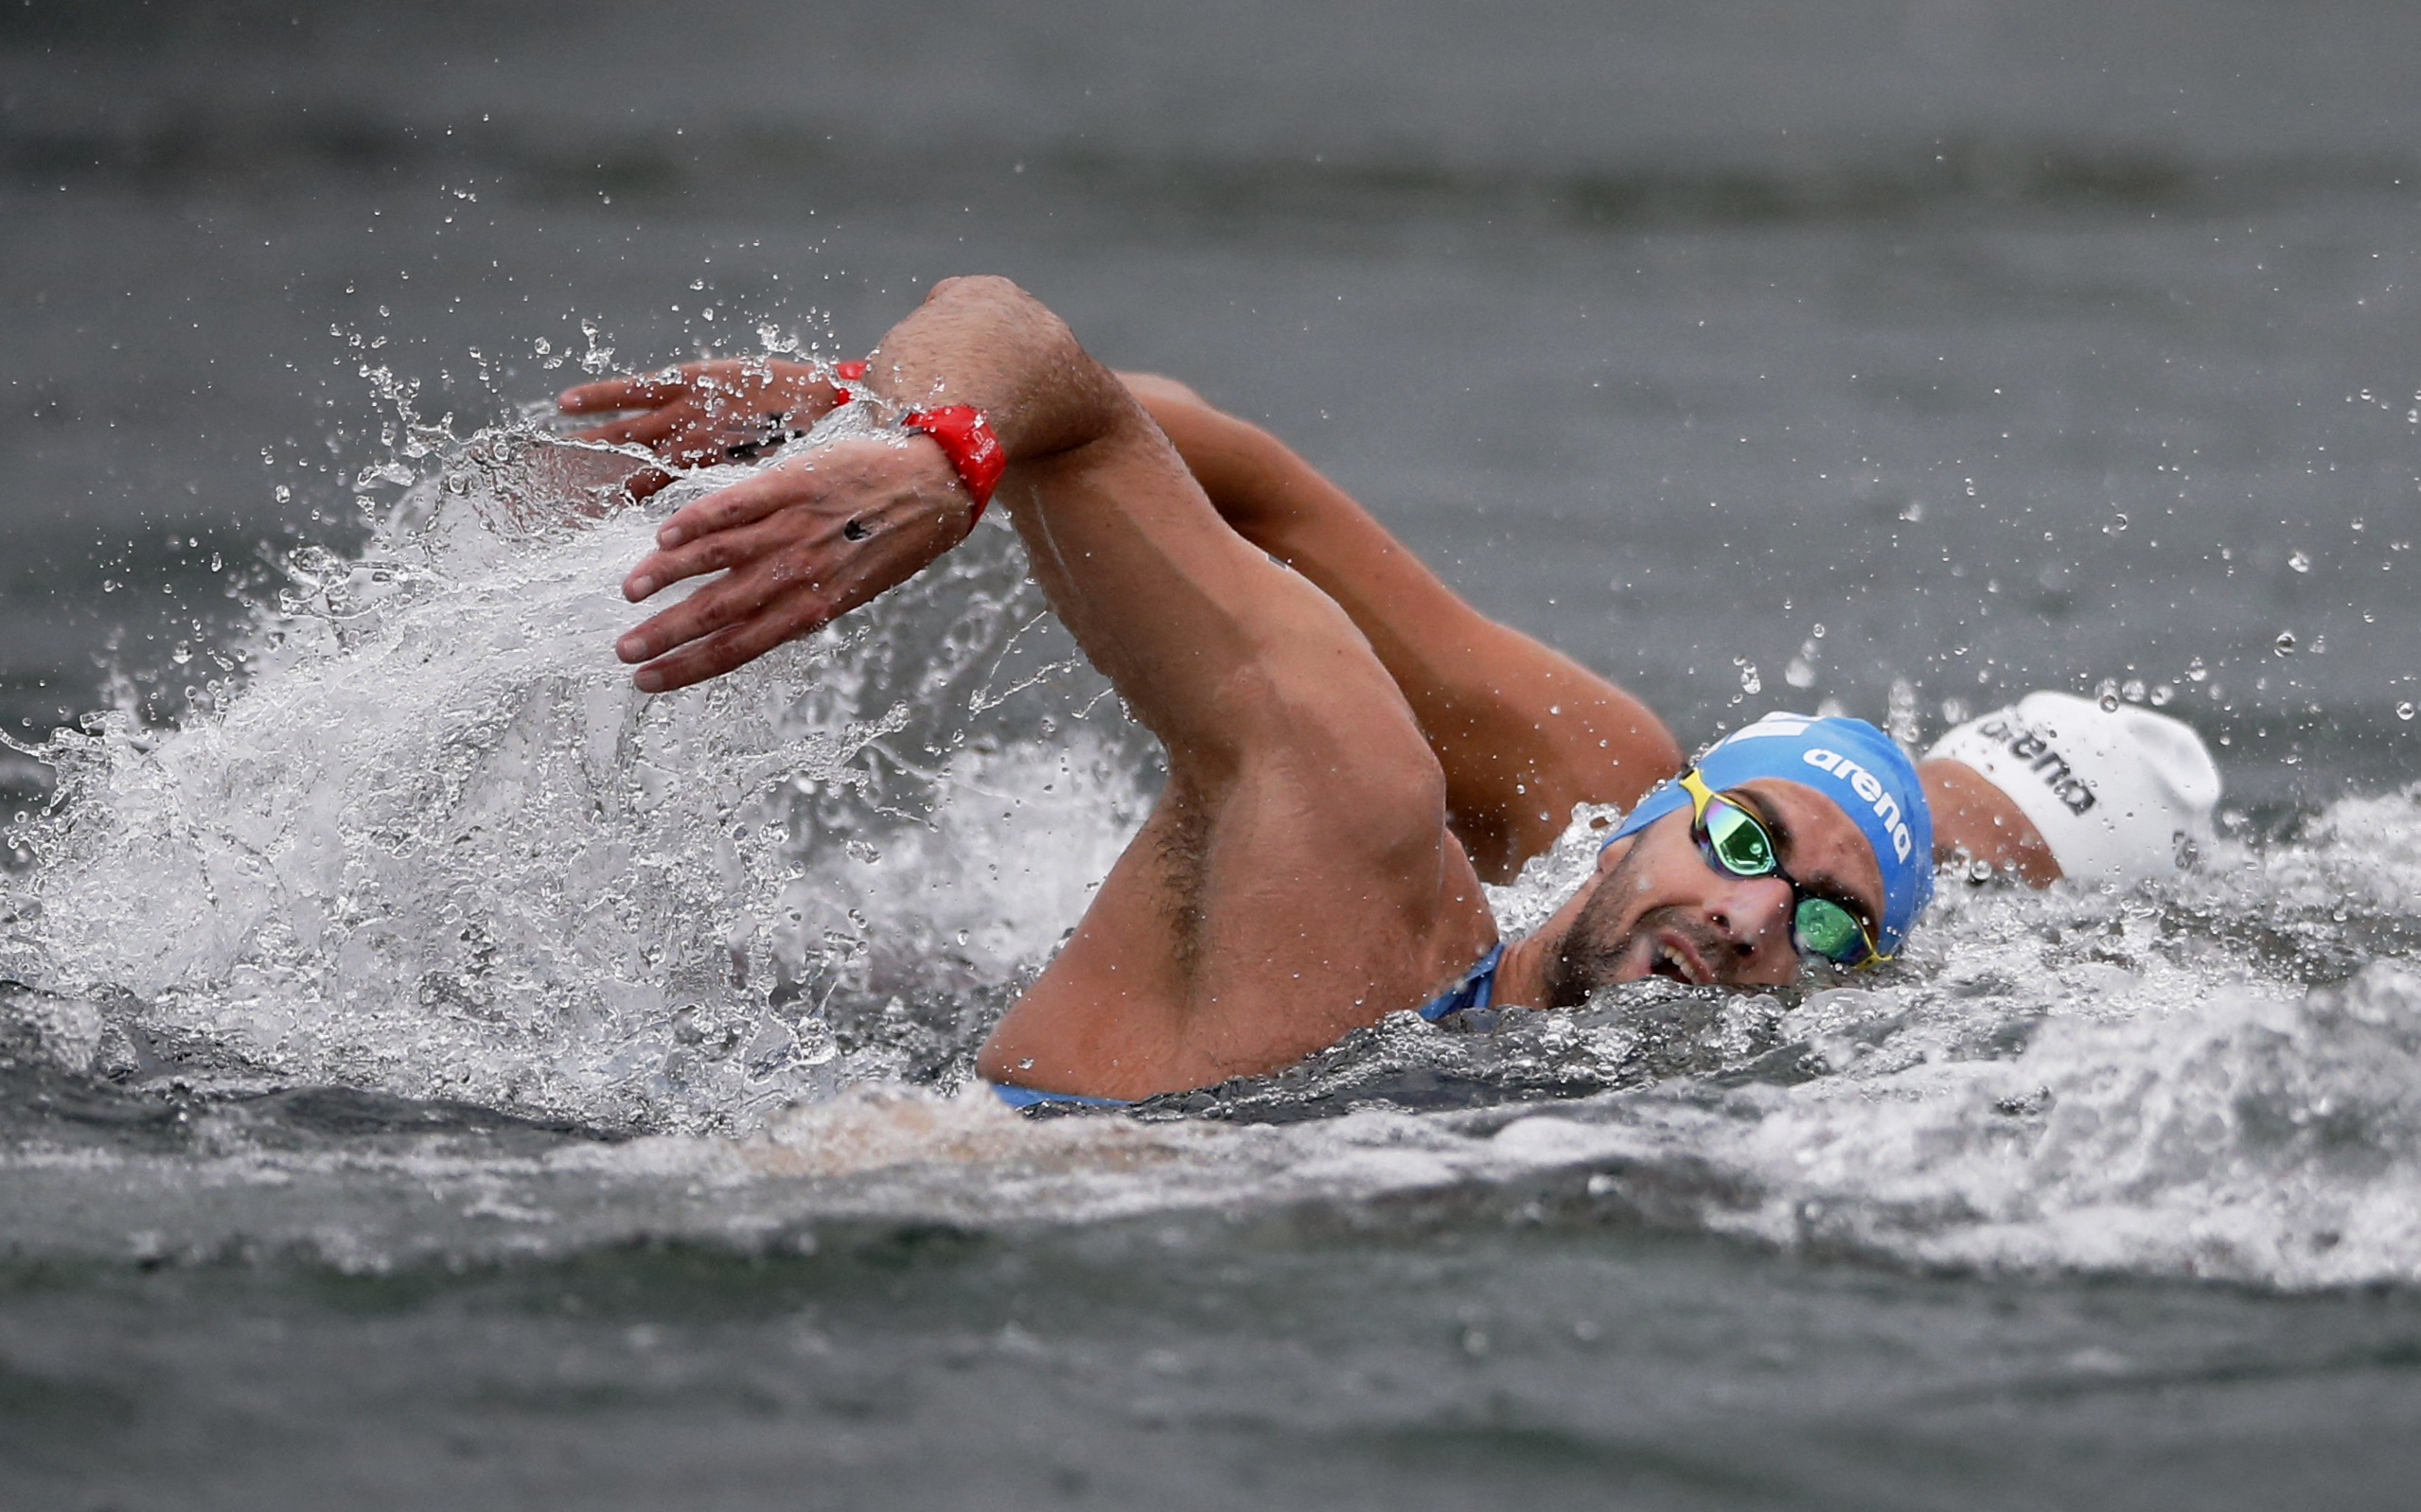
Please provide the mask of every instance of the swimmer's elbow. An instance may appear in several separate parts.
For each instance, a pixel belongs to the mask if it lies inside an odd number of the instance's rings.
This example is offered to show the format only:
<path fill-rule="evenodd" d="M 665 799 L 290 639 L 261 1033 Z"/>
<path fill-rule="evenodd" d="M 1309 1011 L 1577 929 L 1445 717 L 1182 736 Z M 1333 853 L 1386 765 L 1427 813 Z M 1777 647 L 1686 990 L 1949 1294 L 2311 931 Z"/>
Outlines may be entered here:
<path fill-rule="evenodd" d="M 1031 301 L 1033 297 L 1007 276 L 996 274 L 961 274 L 946 276 L 937 281 L 927 293 L 924 303 L 931 304 L 963 300 L 1003 299 Z"/>
<path fill-rule="evenodd" d="M 1004 321 L 1020 331 L 1025 341 L 1080 351 L 1072 331 L 1055 312 L 1011 279 L 998 274 L 966 274 L 941 279 L 928 290 L 922 305 L 937 313 L 949 314 L 963 309 L 970 315 Z"/>

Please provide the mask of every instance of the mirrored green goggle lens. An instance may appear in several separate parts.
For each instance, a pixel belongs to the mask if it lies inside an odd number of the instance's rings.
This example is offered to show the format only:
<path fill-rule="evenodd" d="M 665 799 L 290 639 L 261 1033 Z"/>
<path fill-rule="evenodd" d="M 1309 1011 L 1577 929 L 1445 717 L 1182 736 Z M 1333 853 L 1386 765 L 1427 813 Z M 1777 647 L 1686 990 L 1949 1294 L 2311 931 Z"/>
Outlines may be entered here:
<path fill-rule="evenodd" d="M 1718 862 L 1736 876 L 1754 877 L 1775 874 L 1779 869 L 1769 835 L 1752 816 L 1719 797 L 1706 805 L 1705 829 L 1710 848 Z M 1794 923 L 1798 948 L 1842 964 L 1854 963 L 1865 955 L 1863 932 L 1855 917 L 1839 904 L 1820 897 L 1801 897 L 1794 909 Z"/>
<path fill-rule="evenodd" d="M 1841 905 L 1824 898 L 1802 898 L 1794 911 L 1794 923 L 1796 935 L 1804 948 L 1837 963 L 1852 963 L 1864 954 L 1864 937 L 1856 920 Z"/>
<path fill-rule="evenodd" d="M 1750 877 L 1768 875 L 1777 869 L 1769 835 L 1754 818 L 1731 804 L 1719 799 L 1707 804 L 1705 826 L 1711 848 L 1719 862 L 1735 875 Z"/>

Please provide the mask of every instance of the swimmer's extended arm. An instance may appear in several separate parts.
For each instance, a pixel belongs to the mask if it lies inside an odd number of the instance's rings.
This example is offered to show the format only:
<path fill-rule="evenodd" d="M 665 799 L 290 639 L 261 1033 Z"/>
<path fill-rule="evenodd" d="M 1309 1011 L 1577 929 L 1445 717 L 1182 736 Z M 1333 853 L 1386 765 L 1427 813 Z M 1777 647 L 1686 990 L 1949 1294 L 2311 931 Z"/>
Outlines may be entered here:
<path fill-rule="evenodd" d="M 861 387 L 896 404 L 967 403 L 985 412 L 1011 462 L 998 493 L 1026 540 L 1036 575 L 1089 658 L 1169 748 L 1173 766 L 1220 761 L 1259 737 L 1269 717 L 1294 718 L 1295 704 L 1270 695 L 1274 674 L 1318 686 L 1327 659 L 1352 649 L 1353 631 L 1325 598 L 1282 588 L 1289 575 L 1219 521 L 1166 438 L 1114 376 L 1085 353 L 1056 316 L 1004 279 L 946 280 L 877 346 Z M 676 511 L 624 584 L 627 597 L 641 601 L 677 582 L 720 572 L 689 597 L 627 632 L 616 648 L 647 690 L 677 688 L 727 672 L 783 642 L 810 632 L 910 576 L 963 538 L 972 505 L 939 446 L 922 434 L 843 440 L 804 452 Z M 1341 719 L 1387 715 L 1338 707 Z"/>
<path fill-rule="evenodd" d="M 1246 539 L 1299 571 L 1347 611 L 1408 699 L 1447 777 L 1451 821 L 1484 875 L 1502 880 L 1552 842 L 1576 801 L 1628 803 L 1681 762 L 1671 735 L 1638 700 L 1534 640 L 1479 616 L 1353 501 L 1274 438 L 1164 378 L 1127 378 L 1228 523 Z M 808 482 L 867 506 L 863 448 L 828 448 L 791 459 L 667 520 L 657 552 L 629 574 L 625 592 L 638 601 L 682 578 L 727 568 L 728 575 L 627 635 L 619 648 L 647 689 L 679 687 L 724 673 L 902 582 L 955 540 L 950 482 L 938 476 L 888 501 L 877 538 L 844 553 L 829 537 L 849 523 L 822 519 L 813 538 L 803 528 Z M 811 422 L 834 404 L 832 388 L 804 365 L 755 358 L 698 362 L 643 377 L 582 385 L 562 396 L 566 413 L 643 412 L 584 432 L 594 439 L 645 446 L 677 466 L 723 460 L 729 447 L 760 436 L 772 414 Z M 865 386 L 908 398 L 928 398 L 900 351 L 908 326 L 929 317 L 922 309 L 884 343 L 884 362 Z M 630 485 L 641 497 L 663 485 L 668 474 L 642 473 Z M 972 368 L 952 378 L 951 400 L 969 402 Z"/>
<path fill-rule="evenodd" d="M 624 594 L 636 603 L 687 579 L 709 577 L 698 590 L 625 634 L 616 646 L 644 691 L 677 689 L 733 670 L 786 641 L 808 634 L 909 578 L 964 538 L 975 507 L 946 455 L 929 434 L 848 438 L 804 450 L 677 511 L 658 529 L 657 545 L 626 577 Z M 1118 383 L 1082 353 L 1056 317 L 1003 280 L 947 280 L 883 339 L 858 389 L 897 405 L 968 403 L 985 412 L 1011 465 L 1010 492 L 1025 470 L 1125 432 L 1166 446 Z M 637 441 L 676 461 L 683 448 L 710 447 L 731 416 L 728 369 L 748 364 L 720 363 L 573 390 L 561 401 L 573 413 L 655 405 L 636 419 L 600 428 L 600 439 Z M 812 419 L 834 402 L 829 386 L 787 364 L 768 378 Z"/>
<path fill-rule="evenodd" d="M 1474 610 L 1362 506 L 1267 431 L 1213 408 L 1181 384 L 1146 375 L 1121 375 L 1174 443 L 1221 515 L 1246 539 L 1304 574 L 1347 611 L 1406 696 L 1447 778 L 1450 820 L 1483 877 L 1503 882 L 1560 835 L 1576 801 L 1632 804 L 1653 783 L 1679 769 L 1683 754 L 1666 727 L 1638 699 L 1560 653 Z"/>
<path fill-rule="evenodd" d="M 1227 526 L 1152 417 L 1049 310 L 1003 280 L 945 282 L 883 340 L 860 386 L 892 405 L 969 404 L 985 412 L 1009 461 L 998 491 L 1055 612 L 1168 754 L 1168 782 L 1139 837 L 1104 880 L 1077 930 L 997 1030 L 978 1063 L 984 1075 L 1048 1089 L 1129 1098 L 1281 1065 L 1420 995 L 1476 958 L 1494 933 L 1470 866 L 1447 829 L 1443 779 L 1400 691 L 1339 606 Z M 674 512 L 626 589 L 636 598 L 685 578 L 708 578 L 696 596 L 639 626 L 620 648 L 646 687 L 697 680 L 859 605 L 963 539 L 970 506 L 946 456 L 928 434 L 850 437 L 814 448 Z"/>

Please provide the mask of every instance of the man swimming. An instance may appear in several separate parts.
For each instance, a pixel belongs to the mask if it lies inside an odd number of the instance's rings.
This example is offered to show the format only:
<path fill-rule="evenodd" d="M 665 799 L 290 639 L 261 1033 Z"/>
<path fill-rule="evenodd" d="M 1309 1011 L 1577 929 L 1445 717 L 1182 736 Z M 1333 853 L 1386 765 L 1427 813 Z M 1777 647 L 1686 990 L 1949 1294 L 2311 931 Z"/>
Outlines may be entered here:
<path fill-rule="evenodd" d="M 1477 614 L 1358 504 L 1272 437 L 1166 379 L 1113 375 L 1048 309 L 1006 281 L 973 277 L 942 283 L 863 362 L 831 368 L 757 360 L 718 360 L 571 389 L 560 402 L 573 414 L 622 413 L 586 435 L 646 448 L 672 468 L 723 461 L 794 435 L 845 403 L 883 423 L 878 433 L 837 434 L 673 513 L 623 587 L 634 603 L 687 579 L 720 574 L 624 635 L 616 649 L 644 691 L 667 691 L 725 673 L 901 584 L 965 538 L 997 486 L 1051 607 L 1168 754 L 1167 787 L 1059 954 L 1011 1009 L 980 1053 L 979 1070 L 996 1084 L 1123 1100 L 1277 1068 L 1401 1009 L 1577 1005 L 1596 987 L 1657 975 L 1699 985 L 1781 985 L 1811 959 L 1855 969 L 1893 958 L 1931 895 L 1937 849 L 2043 881 L 2059 874 L 2059 827 L 2037 821 L 2033 735 L 2014 738 L 2000 776 L 1964 759 L 1917 766 L 1873 726 L 1841 717 L 1770 716 L 1713 746 L 1687 771 L 1673 735 L 1638 699 L 1552 649 Z M 1553 844 L 1579 802 L 1629 808 L 1587 880 L 1539 930 L 1504 942 L 1481 891 Z M 662 471 L 632 480 L 642 495 L 667 481 Z"/>

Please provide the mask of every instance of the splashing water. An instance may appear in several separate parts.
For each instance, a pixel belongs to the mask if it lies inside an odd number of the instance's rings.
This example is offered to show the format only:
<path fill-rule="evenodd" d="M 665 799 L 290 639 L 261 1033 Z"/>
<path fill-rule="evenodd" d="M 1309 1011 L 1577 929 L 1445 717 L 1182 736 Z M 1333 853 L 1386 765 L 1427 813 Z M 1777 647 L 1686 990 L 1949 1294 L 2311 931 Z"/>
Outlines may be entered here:
<path fill-rule="evenodd" d="M 1399 1014 L 1280 1074 L 1152 1100 L 1133 1117 L 1021 1120 L 963 1090 L 972 1046 L 1080 914 L 1152 794 L 1149 750 L 1043 608 L 1005 531 L 990 531 L 864 614 L 707 686 L 652 699 L 634 693 L 610 646 L 640 614 L 612 590 L 663 510 L 719 480 L 691 479 L 647 509 L 614 508 L 608 484 L 627 462 L 520 427 L 448 449 L 362 558 L 301 554 L 286 601 L 260 621 L 248 684 L 169 732 L 107 715 L 35 752 L 60 774 L 56 800 L 17 836 L 37 857 L 0 907 L 0 1025 L 63 1074 L 202 1091 L 175 1153 L 111 1150 L 149 1233 L 206 1251 L 225 1219 L 180 1208 L 197 1161 L 227 1190 L 318 1181 L 329 1195 L 292 1221 L 340 1264 L 382 1265 L 428 1247 L 476 1254 L 501 1222 L 521 1248 L 575 1245 L 644 1229 L 737 1239 L 864 1211 L 994 1222 L 1451 1190 L 1546 1215 L 1612 1205 L 1654 1222 L 1926 1265 L 2220 1275 L 2288 1288 L 2421 1275 L 2421 788 L 2336 801 L 2286 839 L 2217 842 L 2182 879 L 2123 892 L 1947 885 L 1928 929 L 1888 972 L 1744 995 L 1638 982 L 1571 1011 L 1469 1015 L 1457 1033 Z M 653 1137 L 511 1154 L 287 1148 L 266 1133 L 283 1090 L 319 1086 L 446 1101 Z M 1492 898 L 1510 935 L 1539 923 L 1592 866 L 1607 812 L 1582 810 L 1558 846 Z M 68 1182 L 58 1204 L 9 1243 L 64 1242 L 84 1190 Z M 342 1196 L 383 1181 L 453 1218 Z M 40 1131 L 11 1156 L 20 1174 L 68 1158 Z"/>
<path fill-rule="evenodd" d="M 38 861 L 13 899 L 0 973 L 50 993 L 102 1004 L 138 1050 L 259 1078 L 335 1081 L 627 1128 L 732 1128 L 781 1102 L 905 1067 L 902 1036 L 847 1054 L 851 1018 L 955 988 L 960 1011 L 1033 966 L 1131 828 L 1142 789 L 1130 748 L 1052 711 L 1051 695 L 1099 696 L 1090 670 L 1025 647 L 1052 634 L 1002 532 L 990 532 L 869 615 L 772 654 L 744 674 L 664 697 L 639 695 L 610 648 L 640 616 L 612 589 L 664 511 L 718 481 L 702 476 L 644 511 L 605 507 L 625 458 L 520 430 L 477 436 L 415 488 L 360 561 L 303 552 L 279 611 L 264 616 L 250 687 L 167 734 L 109 714 L 35 752 L 60 774 L 55 802 L 18 837 Z M 1069 722 L 1074 739 L 1002 741 L 1017 723 Z"/>

